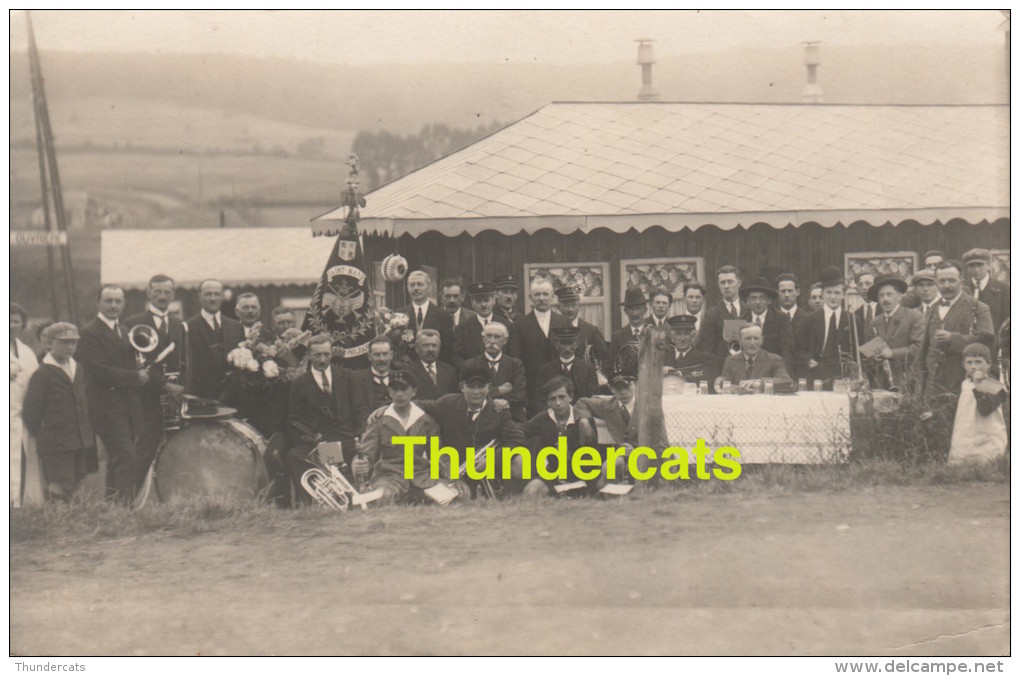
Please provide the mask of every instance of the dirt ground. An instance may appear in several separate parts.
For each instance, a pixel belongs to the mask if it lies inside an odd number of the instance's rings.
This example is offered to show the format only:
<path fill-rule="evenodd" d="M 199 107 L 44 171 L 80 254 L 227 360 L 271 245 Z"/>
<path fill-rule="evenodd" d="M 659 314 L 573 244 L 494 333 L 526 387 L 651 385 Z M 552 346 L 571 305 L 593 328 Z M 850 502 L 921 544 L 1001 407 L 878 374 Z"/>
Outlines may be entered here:
<path fill-rule="evenodd" d="M 1003 655 L 1009 652 L 1009 486 L 972 484 L 952 487 L 851 489 L 843 491 L 769 495 L 658 493 L 621 501 L 575 500 L 542 505 L 520 502 L 441 508 L 388 508 L 365 514 L 290 514 L 192 535 L 170 529 L 131 538 L 12 542 L 10 646 L 13 654 L 87 655 L 278 654 L 448 654 Z"/>

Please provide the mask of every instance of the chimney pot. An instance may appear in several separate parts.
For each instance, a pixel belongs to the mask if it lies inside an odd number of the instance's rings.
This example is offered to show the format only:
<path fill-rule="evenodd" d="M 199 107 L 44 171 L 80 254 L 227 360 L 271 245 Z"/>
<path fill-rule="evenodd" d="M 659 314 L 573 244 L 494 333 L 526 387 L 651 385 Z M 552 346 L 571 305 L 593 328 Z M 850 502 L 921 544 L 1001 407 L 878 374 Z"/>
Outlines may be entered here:
<path fill-rule="evenodd" d="M 656 61 L 652 45 L 650 44 L 655 40 L 647 39 L 639 39 L 634 41 L 639 42 L 638 54 L 636 63 L 641 66 L 642 72 L 642 86 L 638 94 L 638 99 L 642 101 L 658 101 L 660 97 L 658 91 L 654 86 L 652 82 L 652 66 Z"/>

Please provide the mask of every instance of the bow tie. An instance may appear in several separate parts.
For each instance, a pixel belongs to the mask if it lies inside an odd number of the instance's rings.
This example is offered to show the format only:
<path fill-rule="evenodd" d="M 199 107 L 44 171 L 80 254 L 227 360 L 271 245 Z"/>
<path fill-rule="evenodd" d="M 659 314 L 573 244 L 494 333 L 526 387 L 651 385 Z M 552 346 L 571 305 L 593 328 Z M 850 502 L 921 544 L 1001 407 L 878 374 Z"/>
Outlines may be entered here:
<path fill-rule="evenodd" d="M 942 299 L 940 302 L 940 306 L 944 307 L 948 307 L 952 304 L 951 301 Z"/>

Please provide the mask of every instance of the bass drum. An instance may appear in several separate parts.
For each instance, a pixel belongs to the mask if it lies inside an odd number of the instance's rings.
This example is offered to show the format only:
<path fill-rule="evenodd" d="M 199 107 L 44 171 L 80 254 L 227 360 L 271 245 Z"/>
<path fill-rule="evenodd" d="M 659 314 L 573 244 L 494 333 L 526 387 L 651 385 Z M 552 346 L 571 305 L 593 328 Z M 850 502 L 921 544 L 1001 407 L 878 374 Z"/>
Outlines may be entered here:
<path fill-rule="evenodd" d="M 266 441 L 253 427 L 242 421 L 231 419 L 189 422 L 166 441 L 157 458 L 154 473 L 154 487 L 161 503 L 197 497 L 249 500 L 265 495 L 270 483 L 264 461 Z"/>

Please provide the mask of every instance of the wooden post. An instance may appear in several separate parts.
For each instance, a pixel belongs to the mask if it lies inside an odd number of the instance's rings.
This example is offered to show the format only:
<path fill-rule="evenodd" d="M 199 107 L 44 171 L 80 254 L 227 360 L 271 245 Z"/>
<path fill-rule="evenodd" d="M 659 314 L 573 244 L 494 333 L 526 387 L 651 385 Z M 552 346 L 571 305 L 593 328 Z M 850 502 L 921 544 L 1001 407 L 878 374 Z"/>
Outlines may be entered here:
<path fill-rule="evenodd" d="M 639 347 L 639 360 L 636 409 L 638 414 L 638 445 L 650 447 L 658 454 L 663 450 L 666 439 L 662 403 L 664 358 L 666 350 L 670 343 L 668 328 L 648 325 L 642 335 Z"/>

